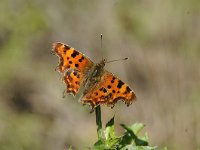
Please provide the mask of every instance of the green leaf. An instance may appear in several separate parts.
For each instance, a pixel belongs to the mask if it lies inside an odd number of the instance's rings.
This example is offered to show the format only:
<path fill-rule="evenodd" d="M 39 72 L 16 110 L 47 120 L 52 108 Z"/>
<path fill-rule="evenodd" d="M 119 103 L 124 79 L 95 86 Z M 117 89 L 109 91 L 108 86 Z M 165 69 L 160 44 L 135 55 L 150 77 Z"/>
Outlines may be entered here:
<path fill-rule="evenodd" d="M 130 134 L 126 133 L 123 133 L 125 134 L 121 137 L 120 138 L 120 139 L 117 145 L 118 149 L 120 149 L 126 146 L 127 145 L 131 144 L 133 141 L 133 140 Z"/>
<path fill-rule="evenodd" d="M 105 142 L 101 139 L 97 141 L 94 145 L 94 147 L 98 147 L 102 145 L 105 145 Z"/>
<path fill-rule="evenodd" d="M 142 146 L 126 145 L 128 146 L 126 146 L 120 150 L 156 150 L 156 147 Z"/>
<path fill-rule="evenodd" d="M 114 124 L 114 117 L 112 117 L 110 121 L 106 124 L 106 127 L 105 132 L 104 130 L 106 140 L 114 139 L 115 137 Z"/>
<path fill-rule="evenodd" d="M 138 128 L 135 129 L 131 128 L 123 124 L 120 125 L 126 130 L 124 138 L 127 138 L 128 135 L 129 141 L 131 136 L 131 138 L 135 143 L 136 146 L 148 146 L 148 142 L 137 137 L 135 133 L 132 131 L 135 130 L 139 131 L 144 127 L 140 126 L 134 126 Z"/>
<path fill-rule="evenodd" d="M 141 123 L 136 123 L 132 125 L 129 127 L 137 136 L 141 130 L 145 127 L 145 125 Z"/>
<path fill-rule="evenodd" d="M 107 146 L 106 145 L 104 141 L 103 140 L 99 140 L 94 144 L 93 149 L 96 150 L 116 150 L 111 148 L 110 148 Z"/>
<path fill-rule="evenodd" d="M 104 141 L 100 139 L 101 140 L 99 140 L 94 144 L 93 148 L 96 150 L 102 150 L 107 148 Z"/>
<path fill-rule="evenodd" d="M 146 132 L 145 135 L 142 137 L 139 138 L 145 141 L 149 141 L 148 134 Z"/>
<path fill-rule="evenodd" d="M 108 147 L 112 147 L 117 143 L 119 139 L 118 138 L 117 139 L 115 135 L 114 124 L 114 115 L 106 125 L 106 128 L 104 132 L 105 134 L 105 140 L 106 138 L 105 142 Z"/>
<path fill-rule="evenodd" d="M 167 147 L 163 147 L 165 148 L 156 148 L 156 150 L 168 150 Z"/>

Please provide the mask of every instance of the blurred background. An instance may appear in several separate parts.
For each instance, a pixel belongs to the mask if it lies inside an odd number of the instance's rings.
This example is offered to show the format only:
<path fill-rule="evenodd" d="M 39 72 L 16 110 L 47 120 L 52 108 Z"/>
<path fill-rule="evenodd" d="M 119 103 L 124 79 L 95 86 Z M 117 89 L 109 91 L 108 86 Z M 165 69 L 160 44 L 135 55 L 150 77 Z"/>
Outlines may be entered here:
<path fill-rule="evenodd" d="M 128 108 L 121 101 L 112 109 L 102 106 L 102 117 L 104 124 L 115 114 L 117 134 L 122 133 L 119 123 L 129 124 L 140 122 L 146 125 L 145 131 L 149 134 L 150 145 L 166 146 L 170 149 L 193 150 L 200 149 L 200 66 L 200 0 L 170 0 L 164 1 L 156 0 L 152 1 L 142 0 L 91 0 L 85 1 L 63 0 L 54 1 L 36 0 L 0 0 L 0 7 L 0 150 L 7 150 L 52 150 L 66 149 L 71 145 L 75 150 L 84 149 L 93 145 L 97 138 L 94 113 L 90 114 L 90 108 L 79 103 L 77 98 L 68 95 L 63 100 L 62 93 L 66 86 L 60 80 L 61 75 L 54 70 L 58 63 L 58 58 L 50 53 L 53 41 L 66 43 L 87 55 L 92 61 L 99 62 L 103 57 L 109 60 L 126 57 L 131 58 L 127 61 L 118 62 L 107 64 L 106 69 L 117 75 L 133 89 L 137 96 L 137 101 Z M 103 48 L 101 49 L 100 34 L 103 34 Z"/>

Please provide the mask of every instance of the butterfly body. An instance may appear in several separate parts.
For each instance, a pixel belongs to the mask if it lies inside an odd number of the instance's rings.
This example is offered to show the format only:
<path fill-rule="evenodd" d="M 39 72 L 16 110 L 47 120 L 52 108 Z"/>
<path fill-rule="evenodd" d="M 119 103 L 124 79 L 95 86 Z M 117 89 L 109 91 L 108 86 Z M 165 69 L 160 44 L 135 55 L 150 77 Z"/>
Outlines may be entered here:
<path fill-rule="evenodd" d="M 83 95 L 81 99 L 81 103 L 89 103 L 93 108 L 100 104 L 105 104 L 109 106 L 113 107 L 116 102 L 121 99 L 129 106 L 136 98 L 134 92 L 130 89 L 128 85 L 123 82 L 113 74 L 104 69 L 106 62 L 105 58 L 99 63 L 94 63 L 88 58 L 84 55 L 73 48 L 67 45 L 60 43 L 53 43 L 53 52 L 58 56 L 60 60 L 58 65 L 57 70 L 64 75 L 63 78 L 64 83 L 67 85 L 66 92 L 74 95 L 78 94 L 81 87 L 83 88 Z"/>
<path fill-rule="evenodd" d="M 87 74 L 86 77 L 86 82 L 84 88 L 85 86 L 85 89 L 83 93 L 86 94 L 88 91 L 89 90 L 95 87 L 102 79 L 103 73 L 104 75 L 105 60 L 100 61 L 102 62 L 95 64 L 90 70 L 89 69 Z"/>

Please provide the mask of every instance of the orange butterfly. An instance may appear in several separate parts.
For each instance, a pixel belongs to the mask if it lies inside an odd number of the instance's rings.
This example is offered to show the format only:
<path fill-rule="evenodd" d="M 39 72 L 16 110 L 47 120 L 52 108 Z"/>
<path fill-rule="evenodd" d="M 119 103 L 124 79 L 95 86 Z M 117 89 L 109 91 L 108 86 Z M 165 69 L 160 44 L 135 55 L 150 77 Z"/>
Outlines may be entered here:
<path fill-rule="evenodd" d="M 66 92 L 75 95 L 79 92 L 79 91 L 82 86 L 84 90 L 81 100 L 84 104 L 89 103 L 92 107 L 93 110 L 97 105 L 101 104 L 105 104 L 108 106 L 114 107 L 115 103 L 119 100 L 123 100 L 128 106 L 136 99 L 135 93 L 130 89 L 128 85 L 123 82 L 118 78 L 114 75 L 106 70 L 104 68 L 106 61 L 105 59 L 98 63 L 94 63 L 87 57 L 73 48 L 69 46 L 62 43 L 54 43 L 52 52 L 56 54 L 59 58 L 59 64 L 56 69 L 57 70 L 64 75 L 63 80 L 67 87 Z"/>

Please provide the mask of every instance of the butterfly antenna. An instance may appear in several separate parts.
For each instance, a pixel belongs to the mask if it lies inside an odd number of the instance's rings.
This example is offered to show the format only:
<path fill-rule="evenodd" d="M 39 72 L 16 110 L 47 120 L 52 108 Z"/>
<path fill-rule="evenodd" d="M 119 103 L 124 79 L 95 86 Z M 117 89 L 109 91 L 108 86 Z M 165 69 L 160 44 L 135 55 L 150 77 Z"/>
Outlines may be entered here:
<path fill-rule="evenodd" d="M 108 61 L 105 63 L 109 63 L 117 61 L 126 60 L 129 58 L 127 57 L 125 58 L 118 59 L 114 60 Z"/>
<path fill-rule="evenodd" d="M 100 37 L 101 41 L 101 51 L 102 49 L 102 45 L 103 39 L 103 35 L 101 33 Z M 103 59 L 103 54 L 102 56 L 102 61 Z"/>
<path fill-rule="evenodd" d="M 102 43 L 103 35 L 102 34 L 100 35 L 101 41 L 101 49 L 102 47 Z"/>

